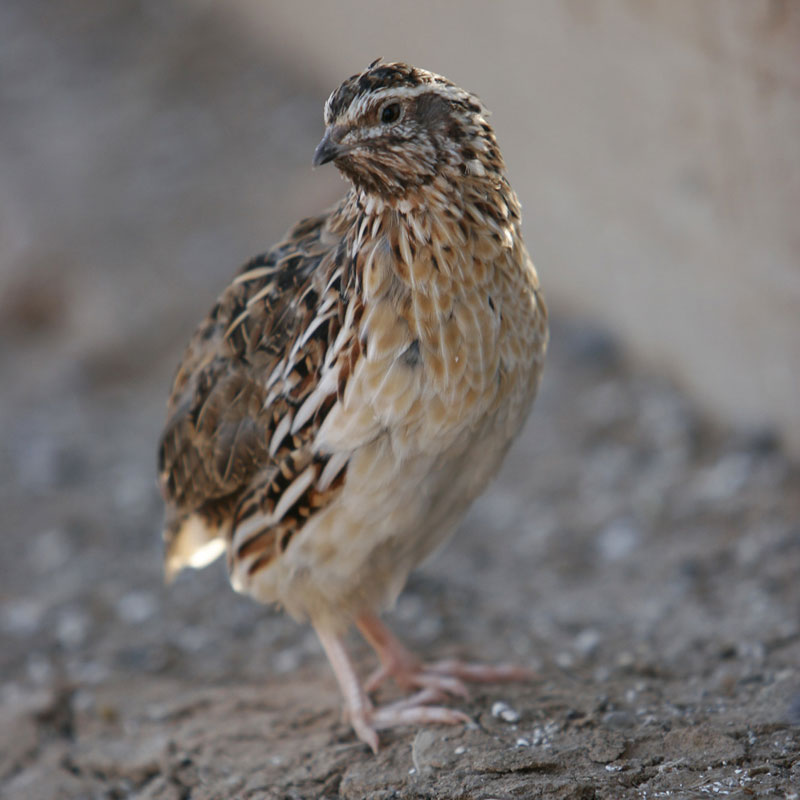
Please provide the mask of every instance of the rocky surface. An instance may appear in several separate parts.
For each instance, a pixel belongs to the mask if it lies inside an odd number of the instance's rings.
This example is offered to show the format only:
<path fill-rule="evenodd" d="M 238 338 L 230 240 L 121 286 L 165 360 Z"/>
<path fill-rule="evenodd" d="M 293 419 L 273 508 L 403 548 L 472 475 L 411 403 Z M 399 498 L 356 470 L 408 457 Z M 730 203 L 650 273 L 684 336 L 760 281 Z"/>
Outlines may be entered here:
<path fill-rule="evenodd" d="M 524 662 L 539 674 L 529 685 L 478 687 L 464 704 L 473 726 L 387 732 L 377 758 L 358 743 L 341 719 L 335 682 L 311 631 L 232 593 L 220 563 L 162 586 L 154 453 L 169 378 L 188 332 L 240 261 L 270 244 L 295 218 L 321 208 L 342 190 L 334 176 L 307 167 L 321 128 L 321 104 L 329 87 L 313 87 L 240 42 L 213 9 L 126 1 L 110 5 L 86 1 L 58 4 L 10 2 L 0 6 L 0 204 L 1 525 L 0 559 L 0 798 L 204 799 L 217 798 L 510 798 L 799 797 L 800 785 L 800 475 L 768 432 L 723 430 L 652 370 L 633 369 L 607 337 L 578 321 L 555 318 L 550 362 L 535 413 L 498 480 L 472 510 L 455 540 L 413 577 L 391 621 L 408 643 L 426 656 Z M 365 671 L 373 664 L 363 643 L 351 641 Z"/>

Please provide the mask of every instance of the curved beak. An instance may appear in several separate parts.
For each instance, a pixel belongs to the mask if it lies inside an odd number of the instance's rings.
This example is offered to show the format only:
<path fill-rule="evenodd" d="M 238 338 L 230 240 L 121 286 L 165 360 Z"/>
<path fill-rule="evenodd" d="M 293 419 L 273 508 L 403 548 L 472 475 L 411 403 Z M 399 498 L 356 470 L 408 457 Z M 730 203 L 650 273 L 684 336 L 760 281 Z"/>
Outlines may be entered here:
<path fill-rule="evenodd" d="M 312 165 L 316 167 L 328 163 L 344 153 L 345 149 L 341 144 L 341 139 L 345 132 L 342 127 L 334 125 L 328 128 L 316 149 L 312 161 Z"/>

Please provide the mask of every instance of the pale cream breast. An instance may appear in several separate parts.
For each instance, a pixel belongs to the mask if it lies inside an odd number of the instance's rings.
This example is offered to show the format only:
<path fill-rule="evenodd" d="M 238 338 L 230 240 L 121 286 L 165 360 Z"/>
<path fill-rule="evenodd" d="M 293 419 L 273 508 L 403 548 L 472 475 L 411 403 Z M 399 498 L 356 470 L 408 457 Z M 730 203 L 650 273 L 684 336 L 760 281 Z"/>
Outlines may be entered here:
<path fill-rule="evenodd" d="M 511 441 L 525 419 L 538 382 L 546 340 L 535 274 L 524 249 L 495 248 L 493 265 L 475 258 L 474 248 L 451 249 L 450 260 L 439 262 L 434 253 L 442 247 L 405 235 L 411 262 L 393 270 L 390 246 L 379 243 L 366 256 L 369 287 L 358 334 L 363 343 L 362 356 L 353 369 L 344 392 L 320 426 L 314 446 L 321 452 L 350 452 L 344 488 L 332 504 L 309 519 L 278 562 L 249 577 L 243 563 L 234 577 L 234 584 L 266 602 L 278 602 L 296 616 L 346 620 L 365 608 L 386 608 L 394 602 L 410 570 L 447 538 L 472 502 L 496 472 Z M 392 241 L 392 229 L 387 226 L 387 241 Z M 464 279 L 472 264 L 475 273 Z"/>

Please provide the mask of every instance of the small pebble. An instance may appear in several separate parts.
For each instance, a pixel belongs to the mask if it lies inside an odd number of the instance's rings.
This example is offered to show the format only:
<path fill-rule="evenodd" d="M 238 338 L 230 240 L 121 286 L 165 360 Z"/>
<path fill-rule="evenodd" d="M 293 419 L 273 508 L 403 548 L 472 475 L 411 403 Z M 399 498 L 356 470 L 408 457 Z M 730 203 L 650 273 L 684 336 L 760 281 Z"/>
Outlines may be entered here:
<path fill-rule="evenodd" d="M 157 611 L 158 605 L 155 597 L 152 593 L 144 591 L 131 591 L 122 596 L 117 604 L 117 613 L 123 621 L 134 624 L 142 623 L 153 617 Z"/>
<path fill-rule="evenodd" d="M 545 742 L 546 738 L 544 731 L 541 727 L 537 727 L 533 729 L 532 738 L 532 744 L 537 746 Z"/>
<path fill-rule="evenodd" d="M 275 672 L 282 674 L 291 672 L 298 668 L 302 661 L 302 654 L 297 646 L 279 651 L 272 659 L 272 666 Z"/>
<path fill-rule="evenodd" d="M 603 561 L 610 563 L 621 561 L 629 557 L 636 549 L 642 538 L 642 533 L 631 520 L 622 518 L 615 521 L 608 525 L 596 538 L 596 546 Z"/>
<path fill-rule="evenodd" d="M 463 755 L 466 751 L 466 747 L 464 746 L 459 746 L 455 748 L 454 753 L 454 754 L 459 755 Z"/>
<path fill-rule="evenodd" d="M 748 454 L 736 453 L 724 456 L 714 465 L 706 469 L 699 477 L 697 481 L 697 493 L 702 501 L 720 501 L 731 498 L 745 486 L 750 478 L 753 466 L 753 460 Z"/>
<path fill-rule="evenodd" d="M 501 719 L 506 722 L 511 723 L 515 723 L 519 721 L 520 717 L 519 713 L 503 701 L 497 701 L 492 705 L 491 712 L 493 717 Z"/>
<path fill-rule="evenodd" d="M 191 653 L 197 653 L 212 643 L 212 638 L 211 633 L 207 629 L 196 626 L 190 626 L 178 632 L 175 639 L 178 645 L 183 651 Z"/>
<path fill-rule="evenodd" d="M 519 747 L 529 747 L 531 744 L 529 740 L 521 737 L 516 740 L 516 746 Z"/>
<path fill-rule="evenodd" d="M 560 668 L 565 669 L 571 669 L 575 664 L 575 658 L 573 654 L 565 651 L 561 651 L 555 657 L 555 661 Z"/>
<path fill-rule="evenodd" d="M 35 684 L 43 685 L 53 680 L 55 672 L 52 662 L 48 657 L 40 653 L 33 652 L 29 655 L 26 662 L 27 674 L 31 681 Z"/>
<path fill-rule="evenodd" d="M 9 603 L 2 611 L 2 625 L 6 632 L 13 634 L 24 636 L 33 634 L 38 630 L 45 610 L 42 606 L 31 600 L 22 600 L 15 603 Z"/>
<path fill-rule="evenodd" d="M 91 626 L 91 621 L 88 615 L 82 609 L 66 609 L 60 615 L 56 624 L 56 636 L 59 642 L 66 648 L 76 648 L 85 642 L 89 634 Z"/>
<path fill-rule="evenodd" d="M 28 558 L 34 570 L 42 575 L 65 565 L 72 554 L 72 548 L 67 534 L 61 529 L 55 528 L 42 532 L 33 538 L 28 551 Z"/>
<path fill-rule="evenodd" d="M 591 656 L 598 648 L 602 639 L 602 634 L 596 629 L 592 628 L 588 628 L 583 630 L 575 637 L 574 644 L 575 649 L 583 656 Z"/>

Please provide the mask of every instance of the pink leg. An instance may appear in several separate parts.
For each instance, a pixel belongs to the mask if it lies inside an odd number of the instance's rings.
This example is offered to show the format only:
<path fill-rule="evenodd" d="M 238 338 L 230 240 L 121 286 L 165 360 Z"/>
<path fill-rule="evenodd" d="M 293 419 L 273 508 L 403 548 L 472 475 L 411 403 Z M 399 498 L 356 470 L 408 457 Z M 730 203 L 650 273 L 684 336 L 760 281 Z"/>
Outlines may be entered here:
<path fill-rule="evenodd" d="M 447 724 L 459 724 L 469 722 L 470 718 L 461 712 L 443 707 L 428 705 L 439 699 L 441 693 L 433 689 L 425 689 L 406 699 L 386 706 L 375 708 L 363 689 L 350 659 L 340 638 L 322 628 L 315 629 L 333 669 L 344 698 L 346 713 L 357 736 L 377 754 L 379 745 L 377 731 L 402 725 Z"/>
<path fill-rule="evenodd" d="M 363 689 L 350 659 L 340 638 L 320 628 L 315 628 L 316 632 L 335 674 L 344 698 L 346 714 L 357 736 L 371 748 L 374 753 L 378 753 L 378 736 L 370 721 L 373 710 L 373 706 Z"/>
<path fill-rule="evenodd" d="M 431 689 L 443 693 L 465 697 L 469 694 L 465 682 L 493 682 L 526 681 L 536 677 L 530 670 L 511 665 L 503 664 L 492 666 L 467 663 L 451 659 L 425 665 L 399 641 L 379 618 L 371 614 L 364 614 L 355 621 L 359 629 L 378 655 L 381 665 L 370 677 L 365 684 L 366 691 L 371 691 L 383 682 L 386 678 L 391 677 L 403 688 Z"/>

